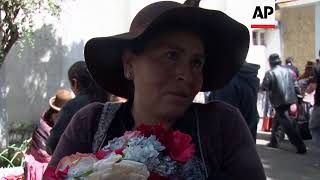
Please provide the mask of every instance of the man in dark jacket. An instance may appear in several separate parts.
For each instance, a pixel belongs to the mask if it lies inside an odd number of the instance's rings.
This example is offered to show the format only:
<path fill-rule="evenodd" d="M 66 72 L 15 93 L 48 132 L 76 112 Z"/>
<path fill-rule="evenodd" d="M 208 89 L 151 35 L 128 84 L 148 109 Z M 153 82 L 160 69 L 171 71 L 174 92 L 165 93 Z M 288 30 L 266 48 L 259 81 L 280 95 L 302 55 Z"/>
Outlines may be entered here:
<path fill-rule="evenodd" d="M 281 65 L 281 61 L 278 54 L 271 54 L 269 57 L 269 62 L 271 69 L 267 71 L 263 80 L 261 87 L 262 90 L 269 91 L 270 99 L 272 105 L 275 109 L 276 112 L 274 120 L 272 124 L 272 132 L 270 142 L 268 145 L 269 147 L 278 148 L 278 141 L 276 137 L 276 132 L 280 124 L 282 126 L 284 131 L 287 135 L 290 141 L 297 149 L 297 153 L 302 154 L 306 154 L 306 147 L 302 140 L 300 136 L 294 127 L 293 122 L 288 113 L 291 105 L 297 103 L 297 93 L 299 93 L 299 88 L 297 82 L 292 75 L 291 70 Z"/>
<path fill-rule="evenodd" d="M 84 61 L 78 61 L 72 65 L 68 71 L 68 75 L 72 90 L 76 96 L 75 98 L 67 102 L 62 108 L 56 123 L 50 132 L 50 135 L 46 143 L 47 152 L 52 155 L 59 141 L 61 136 L 71 120 L 74 114 L 80 109 L 90 103 L 95 102 L 103 102 L 107 101 L 107 93 L 100 87 L 99 87 L 91 77 L 87 69 L 87 67 Z"/>
<path fill-rule="evenodd" d="M 259 84 L 260 82 L 257 76 L 260 66 L 255 64 L 248 63 L 244 63 L 239 72 L 232 80 L 229 84 L 222 89 L 214 92 L 214 99 L 223 101 L 228 103 L 238 108 L 243 116 L 250 130 L 252 136 L 255 141 L 256 139 L 258 119 L 259 121 L 259 115 L 257 109 L 257 96 L 259 89 Z"/>

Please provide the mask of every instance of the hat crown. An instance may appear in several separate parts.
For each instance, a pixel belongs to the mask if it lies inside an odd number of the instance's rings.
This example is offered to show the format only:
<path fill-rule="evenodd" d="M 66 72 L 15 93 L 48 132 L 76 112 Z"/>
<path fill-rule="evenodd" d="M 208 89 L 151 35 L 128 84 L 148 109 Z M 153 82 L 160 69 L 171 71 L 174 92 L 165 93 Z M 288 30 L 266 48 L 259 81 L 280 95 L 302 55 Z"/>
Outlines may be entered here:
<path fill-rule="evenodd" d="M 315 63 L 312 61 L 307 61 L 306 65 L 304 66 L 309 67 L 313 67 Z"/>
<path fill-rule="evenodd" d="M 130 28 L 130 32 L 141 32 L 145 30 L 153 21 L 154 20 L 163 13 L 169 10 L 179 7 L 184 7 L 186 6 L 177 2 L 169 1 L 161 1 L 149 5 L 145 7 L 141 10 L 138 13 L 134 18 L 131 24 Z"/>
<path fill-rule="evenodd" d="M 73 98 L 73 97 L 70 91 L 62 89 L 60 90 L 58 90 L 55 96 L 50 99 L 49 102 L 50 106 L 54 106 L 56 108 L 60 108 L 68 101 Z"/>

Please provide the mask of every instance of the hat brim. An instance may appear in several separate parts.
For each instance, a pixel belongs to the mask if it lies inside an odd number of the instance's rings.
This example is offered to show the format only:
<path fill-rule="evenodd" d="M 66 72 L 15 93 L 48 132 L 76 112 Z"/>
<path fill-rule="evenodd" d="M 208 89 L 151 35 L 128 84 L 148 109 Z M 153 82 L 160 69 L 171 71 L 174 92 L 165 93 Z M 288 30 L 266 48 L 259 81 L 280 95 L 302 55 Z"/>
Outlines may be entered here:
<path fill-rule="evenodd" d="M 202 91 L 209 91 L 222 88 L 226 85 L 239 70 L 246 58 L 249 47 L 250 38 L 248 29 L 242 24 L 234 20 L 222 12 L 214 10 L 209 10 L 193 7 L 178 7 L 167 11 L 159 16 L 145 29 L 138 32 L 130 32 L 108 37 L 93 38 L 86 43 L 84 53 L 87 66 L 93 78 L 107 91 L 118 96 L 128 98 L 130 90 L 130 82 L 124 76 L 122 61 L 122 53 L 124 48 L 128 47 L 131 42 L 149 32 L 156 31 L 161 27 L 173 25 L 176 27 L 180 25 L 187 28 L 193 29 L 197 29 L 201 35 L 204 41 L 207 57 L 203 72 L 203 82 Z"/>
<path fill-rule="evenodd" d="M 49 106 L 53 109 L 59 112 L 61 109 L 60 107 L 54 105 L 54 104 L 56 97 L 54 96 L 55 97 L 51 97 L 49 100 Z"/>

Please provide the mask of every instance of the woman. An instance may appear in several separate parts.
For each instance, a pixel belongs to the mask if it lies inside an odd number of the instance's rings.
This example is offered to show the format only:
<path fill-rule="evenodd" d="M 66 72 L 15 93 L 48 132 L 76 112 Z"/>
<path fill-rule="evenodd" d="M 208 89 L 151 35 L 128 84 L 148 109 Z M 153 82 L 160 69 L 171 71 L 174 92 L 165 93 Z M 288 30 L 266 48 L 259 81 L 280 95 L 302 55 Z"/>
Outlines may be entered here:
<path fill-rule="evenodd" d="M 89 73 L 85 61 L 77 61 L 69 68 L 68 73 L 68 77 L 72 90 L 75 95 L 75 98 L 68 102 L 61 110 L 60 115 L 57 119 L 57 122 L 53 128 L 52 127 L 51 133 L 46 143 L 48 153 L 52 155 L 56 147 L 62 134 L 67 126 L 71 120 L 72 116 L 80 109 L 85 106 L 93 102 L 106 102 L 108 97 L 107 93 L 101 87 L 97 85 L 91 77 Z"/>
<path fill-rule="evenodd" d="M 49 99 L 49 107 L 43 114 L 40 118 L 40 121 L 37 128 L 33 133 L 29 148 L 25 155 L 26 164 L 25 162 L 25 180 L 40 180 L 44 171 L 46 168 L 51 158 L 51 157 L 45 150 L 45 144 L 47 140 L 51 130 L 55 123 L 60 111 L 62 106 L 68 101 L 72 99 L 72 95 L 70 91 L 64 89 L 58 90 L 55 96 Z"/>
<path fill-rule="evenodd" d="M 304 95 L 307 88 L 314 78 L 313 79 L 313 74 L 314 64 L 315 66 L 314 62 L 310 61 L 307 61 L 303 74 L 299 77 L 298 78 L 298 83 L 301 89 L 301 94 Z"/>
<path fill-rule="evenodd" d="M 191 162 L 187 171 L 180 173 L 184 179 L 211 179 L 217 176 L 233 179 L 260 180 L 265 179 L 264 172 L 248 129 L 242 117 L 236 109 L 221 102 L 214 102 L 207 104 L 193 104 L 192 100 L 200 90 L 205 91 L 223 87 L 239 69 L 245 59 L 249 44 L 249 36 L 247 28 L 221 12 L 198 8 L 188 7 L 175 2 L 166 1 L 152 4 L 141 10 L 134 19 L 129 32 L 115 36 L 91 39 L 85 46 L 85 57 L 88 68 L 92 76 L 103 88 L 111 93 L 129 99 L 125 104 L 106 104 L 92 103 L 76 113 L 61 139 L 54 154 L 50 165 L 55 167 L 62 157 L 78 152 L 94 152 L 106 145 L 108 140 L 122 135 L 125 131 L 134 129 L 141 124 L 157 124 L 162 123 L 168 129 L 178 129 L 183 132 L 190 134 L 196 147 L 196 156 Z"/>

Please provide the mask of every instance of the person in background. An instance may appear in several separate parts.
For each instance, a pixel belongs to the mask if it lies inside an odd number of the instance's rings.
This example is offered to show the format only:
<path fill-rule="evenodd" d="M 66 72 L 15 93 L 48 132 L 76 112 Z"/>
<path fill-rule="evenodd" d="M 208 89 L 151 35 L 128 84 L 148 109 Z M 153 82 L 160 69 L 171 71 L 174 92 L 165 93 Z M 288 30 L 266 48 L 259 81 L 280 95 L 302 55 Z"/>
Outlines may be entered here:
<path fill-rule="evenodd" d="M 250 130 L 252 136 L 254 140 L 256 140 L 257 130 L 257 126 L 259 119 L 259 115 L 257 109 L 257 98 L 259 89 L 260 81 L 257 76 L 260 66 L 255 64 L 249 63 L 244 63 L 240 70 L 230 83 L 222 89 L 215 92 L 213 92 L 214 99 L 223 101 L 234 106 L 238 108 L 243 116 Z"/>
<path fill-rule="evenodd" d="M 39 123 L 37 127 L 33 133 L 29 148 L 26 152 L 25 157 L 25 180 L 41 180 L 43 174 L 48 164 L 52 157 L 46 152 L 45 144 L 49 136 L 51 128 L 53 127 L 55 123 L 62 106 L 67 102 L 73 98 L 70 91 L 63 89 L 61 89 L 56 92 L 56 95 L 49 99 L 49 108 L 41 115 Z"/>
<path fill-rule="evenodd" d="M 294 73 L 296 78 L 299 77 L 299 71 L 297 67 L 293 65 L 293 58 L 292 57 L 288 57 L 285 61 L 285 65 L 286 67 L 291 69 Z"/>
<path fill-rule="evenodd" d="M 76 97 L 67 103 L 65 105 L 62 109 L 55 125 L 52 129 L 49 137 L 46 144 L 47 146 L 47 151 L 50 155 L 53 153 L 59 141 L 60 137 L 69 123 L 73 115 L 80 109 L 86 105 L 93 102 L 105 102 L 108 100 L 108 96 L 106 92 L 99 86 L 95 82 L 91 77 L 87 69 L 87 67 L 84 61 L 78 61 L 73 64 L 68 71 L 68 75 L 69 81 L 71 85 L 71 88 Z"/>
<path fill-rule="evenodd" d="M 320 64 L 317 64 L 314 69 L 314 80 L 315 80 L 311 87 L 311 90 L 309 91 L 315 90 L 314 99 L 314 106 L 311 115 L 311 117 L 309 125 L 310 132 L 312 136 L 312 139 L 317 147 L 320 148 Z M 320 49 L 319 51 L 319 57 L 320 55 Z"/>
<path fill-rule="evenodd" d="M 263 80 L 261 87 L 262 90 L 270 92 L 270 100 L 272 105 L 275 109 L 276 113 L 272 123 L 272 127 L 270 143 L 269 142 L 268 146 L 274 148 L 278 148 L 277 131 L 280 124 L 287 135 L 290 141 L 297 149 L 297 154 L 306 154 L 306 147 L 297 131 L 292 124 L 292 120 L 289 116 L 289 110 L 291 105 L 297 103 L 297 94 L 299 94 L 299 88 L 296 81 L 292 75 L 290 69 L 283 66 L 281 66 L 281 62 L 280 58 L 278 54 L 271 54 L 268 58 L 271 69 L 267 71 Z"/>
<path fill-rule="evenodd" d="M 304 95 L 306 89 L 311 82 L 314 78 L 313 77 L 314 68 L 315 64 L 313 61 L 307 61 L 306 65 L 305 66 L 303 74 L 300 75 L 302 76 L 299 76 L 297 80 L 298 80 L 298 83 L 301 90 L 301 94 Z"/>

